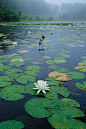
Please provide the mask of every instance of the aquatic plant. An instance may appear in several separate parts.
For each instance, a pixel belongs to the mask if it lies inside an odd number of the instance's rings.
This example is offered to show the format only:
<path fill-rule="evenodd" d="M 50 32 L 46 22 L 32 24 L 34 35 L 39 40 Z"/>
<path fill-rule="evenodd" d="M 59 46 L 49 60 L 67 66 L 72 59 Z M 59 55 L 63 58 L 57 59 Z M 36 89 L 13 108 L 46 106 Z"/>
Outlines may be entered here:
<path fill-rule="evenodd" d="M 38 79 L 37 83 L 38 84 L 34 83 L 36 88 L 33 88 L 33 90 L 38 90 L 37 93 L 38 95 L 41 91 L 45 94 L 46 94 L 46 90 L 50 91 L 48 90 L 50 90 L 50 87 L 46 87 L 48 86 L 47 81 L 39 80 Z"/>

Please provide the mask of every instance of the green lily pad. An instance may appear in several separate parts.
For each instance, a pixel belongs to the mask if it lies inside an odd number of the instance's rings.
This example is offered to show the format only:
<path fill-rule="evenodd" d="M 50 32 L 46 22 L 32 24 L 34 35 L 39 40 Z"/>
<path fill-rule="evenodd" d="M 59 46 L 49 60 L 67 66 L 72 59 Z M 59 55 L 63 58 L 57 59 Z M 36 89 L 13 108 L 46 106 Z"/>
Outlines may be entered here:
<path fill-rule="evenodd" d="M 51 69 L 57 69 L 58 66 L 53 65 L 48 67 Z"/>
<path fill-rule="evenodd" d="M 37 71 L 41 69 L 41 67 L 36 65 L 32 65 L 28 66 L 24 69 L 28 70 L 26 71 L 33 70 Z"/>
<path fill-rule="evenodd" d="M 53 116 L 48 118 L 48 122 L 52 125 L 53 128 L 57 129 L 61 128 L 59 129 L 85 129 L 86 127 L 86 123 L 84 123 L 80 121 L 73 119 L 69 119 L 65 116 L 64 118 L 63 115 L 57 114 L 56 115 L 54 114 Z M 71 112 L 72 112 L 72 111 L 71 110 Z"/>
<path fill-rule="evenodd" d="M 0 63 L 9 62 L 6 60 L 0 60 Z"/>
<path fill-rule="evenodd" d="M 22 62 L 13 62 L 8 64 L 11 66 L 15 66 L 13 65 L 18 66 L 23 66 L 25 64 Z"/>
<path fill-rule="evenodd" d="M 76 66 L 75 69 L 81 69 L 78 71 L 86 72 L 86 66 Z"/>
<path fill-rule="evenodd" d="M 48 56 L 44 56 L 43 59 L 50 59 L 52 57 Z"/>
<path fill-rule="evenodd" d="M 65 68 L 59 68 L 55 71 L 65 73 L 69 72 L 69 70 Z"/>
<path fill-rule="evenodd" d="M 62 86 L 51 86 L 51 91 L 55 93 L 57 93 L 65 97 L 68 97 L 70 94 L 69 90 L 66 88 Z"/>
<path fill-rule="evenodd" d="M 80 104 L 76 101 L 72 99 L 66 98 L 62 98 L 64 99 L 60 99 L 60 103 L 63 103 L 65 107 L 66 106 L 69 106 L 80 107 Z M 57 104 L 58 106 L 58 101 Z"/>
<path fill-rule="evenodd" d="M 24 61 L 34 60 L 32 58 L 24 58 Z"/>
<path fill-rule="evenodd" d="M 9 76 L 0 76 L 0 87 L 3 87 L 11 85 L 12 83 L 8 81 L 14 81 L 11 79 L 7 77 Z"/>
<path fill-rule="evenodd" d="M 58 51 L 56 50 L 48 50 L 52 52 Z"/>
<path fill-rule="evenodd" d="M 12 58 L 16 59 L 14 58 L 18 59 L 22 59 L 22 56 L 15 56 Z"/>
<path fill-rule="evenodd" d="M 49 60 L 45 62 L 48 64 L 54 64 L 55 63 L 54 60 Z"/>
<path fill-rule="evenodd" d="M 10 69 L 8 70 L 4 73 L 10 77 L 8 78 L 15 79 L 19 76 L 23 74 L 22 71 L 23 70 L 17 69 Z"/>
<path fill-rule="evenodd" d="M 58 60 L 59 59 L 60 60 L 64 60 L 64 57 L 56 57 L 53 59 Z"/>
<path fill-rule="evenodd" d="M 83 56 L 80 58 L 85 59 L 86 59 L 86 56 Z"/>
<path fill-rule="evenodd" d="M 85 75 L 83 73 L 77 72 L 69 72 L 66 74 L 69 74 L 68 77 L 74 79 L 81 79 L 85 78 Z"/>
<path fill-rule="evenodd" d="M 36 74 L 41 72 L 39 71 L 31 70 L 33 71 L 25 71 L 25 74 L 28 75 L 33 76 L 37 76 L 39 74 Z"/>
<path fill-rule="evenodd" d="M 25 127 L 23 123 L 20 121 L 10 120 L 6 120 L 8 121 L 4 121 L 0 123 L 0 129 L 21 129 Z"/>
<path fill-rule="evenodd" d="M 60 55 L 64 57 L 70 57 L 70 55 L 60 53 L 57 55 Z"/>
<path fill-rule="evenodd" d="M 36 81 L 36 78 L 32 76 L 28 75 L 22 75 L 16 78 L 16 80 L 17 82 L 23 84 L 27 84 L 28 81 L 32 82 Z"/>
<path fill-rule="evenodd" d="M 35 98 L 33 99 L 29 99 L 31 100 L 27 101 L 24 107 L 27 113 L 34 117 L 39 118 L 45 118 L 51 116 L 50 110 L 49 112 L 47 109 L 44 108 L 49 108 L 53 107 L 53 102 L 50 100 L 46 98 Z"/>
<path fill-rule="evenodd" d="M 76 87 L 82 90 L 86 91 L 86 81 L 84 81 L 83 84 L 78 82 L 74 85 L 78 86 Z"/>
<path fill-rule="evenodd" d="M 71 53 L 71 51 L 66 50 L 62 49 L 61 51 L 65 52 L 66 53 Z"/>
<path fill-rule="evenodd" d="M 4 71 L 5 70 L 10 69 L 10 66 L 2 65 L 4 66 L 0 66 L 0 71 Z"/>
<path fill-rule="evenodd" d="M 24 95 L 23 95 L 19 93 L 26 93 L 24 89 L 24 86 L 20 85 L 12 85 L 7 87 L 6 87 L 0 90 L 0 97 L 3 99 L 12 101 L 21 99 L 25 97 Z"/>

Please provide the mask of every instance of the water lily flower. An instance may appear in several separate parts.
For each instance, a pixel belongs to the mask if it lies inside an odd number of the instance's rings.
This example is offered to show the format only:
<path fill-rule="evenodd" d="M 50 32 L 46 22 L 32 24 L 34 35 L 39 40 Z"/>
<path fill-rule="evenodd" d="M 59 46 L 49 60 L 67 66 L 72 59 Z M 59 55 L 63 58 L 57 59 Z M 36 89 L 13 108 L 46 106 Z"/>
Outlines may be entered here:
<path fill-rule="evenodd" d="M 38 79 L 37 83 L 34 83 L 36 88 L 32 88 L 35 90 L 39 90 L 37 92 L 38 95 L 41 91 L 45 94 L 46 94 L 46 90 L 48 90 L 49 92 L 50 88 L 51 87 L 46 87 L 48 86 L 47 81 L 39 80 Z"/>

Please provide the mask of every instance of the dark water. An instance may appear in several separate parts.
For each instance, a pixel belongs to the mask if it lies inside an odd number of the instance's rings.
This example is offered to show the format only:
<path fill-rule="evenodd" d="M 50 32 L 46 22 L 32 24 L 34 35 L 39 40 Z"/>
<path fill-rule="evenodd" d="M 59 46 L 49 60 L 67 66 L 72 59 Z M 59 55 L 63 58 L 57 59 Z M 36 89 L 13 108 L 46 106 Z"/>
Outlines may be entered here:
<path fill-rule="evenodd" d="M 83 59 L 81 59 L 81 56 L 86 56 L 86 27 L 84 26 L 75 27 L 67 26 L 0 26 L 0 33 L 2 33 L 2 32 L 6 35 L 7 33 L 7 39 L 8 39 L 14 42 L 17 42 L 18 45 L 16 45 L 9 47 L 1 48 L 0 55 L 4 55 L 16 53 L 18 56 L 22 56 L 22 58 L 33 58 L 33 61 L 27 62 L 24 63 L 24 66 L 18 67 L 18 68 L 23 70 L 24 73 L 25 69 L 26 66 L 35 64 L 40 66 L 41 68 L 41 72 L 36 78 L 37 80 L 41 80 L 42 78 L 44 81 L 47 76 L 48 78 L 48 74 L 54 70 L 48 68 L 49 64 L 46 63 L 47 60 L 42 60 L 43 56 L 50 56 L 51 58 L 50 60 L 54 59 L 54 57 L 57 57 L 59 53 L 65 54 L 61 51 L 62 49 L 71 51 L 71 53 L 65 53 L 71 56 L 64 59 L 67 61 L 65 63 L 55 64 L 59 67 L 57 68 L 66 68 L 71 72 L 81 72 L 79 70 L 75 70 L 74 67 L 78 66 L 78 63 L 83 61 Z M 26 94 L 24 98 L 20 100 L 16 101 L 10 101 L 2 100 L 2 98 L 0 98 L 0 121 L 10 120 L 17 119 L 15 120 L 20 120 L 24 123 L 26 127 L 24 128 L 33 129 L 46 129 L 52 129 L 51 125 L 48 123 L 46 119 L 39 119 L 33 118 L 29 115 L 26 112 L 24 108 L 25 103 L 30 99 L 35 97 L 31 96 L 33 95 Z M 62 85 L 69 89 L 70 93 L 71 93 L 69 97 L 79 102 L 81 107 L 80 108 L 83 112 L 86 105 L 86 92 L 82 90 L 79 90 L 75 85 L 76 82 L 81 82 L 86 81 L 86 77 L 83 79 L 73 79 L 72 81 L 66 82 Z M 46 42 L 48 42 L 43 44 L 44 50 L 45 53 L 40 53 L 39 49 L 39 45 L 37 45 L 39 42 L 43 34 L 45 37 L 44 41 Z M 26 53 L 18 53 L 19 50 L 27 50 L 30 52 Z M 25 40 L 26 38 L 29 43 L 22 43 L 21 40 Z M 4 75 L 4 72 L 0 72 L 0 75 Z M 16 66 L 12 66 L 12 68 L 17 68 Z M 28 31 L 32 32 L 30 33 L 32 34 L 28 34 Z M 84 73 L 86 76 L 86 72 L 82 72 L 80 73 Z M 59 99 L 63 97 L 59 95 Z M 55 51 L 48 51 L 50 50 L 57 50 Z M 28 45 L 26 46 L 20 46 L 22 45 Z M 14 82 L 14 84 L 17 84 L 17 82 Z M 8 65 L 8 63 L 4 63 L 7 65 Z M 52 36 L 51 34 L 52 32 Z M 13 46 L 13 50 L 12 48 Z"/>

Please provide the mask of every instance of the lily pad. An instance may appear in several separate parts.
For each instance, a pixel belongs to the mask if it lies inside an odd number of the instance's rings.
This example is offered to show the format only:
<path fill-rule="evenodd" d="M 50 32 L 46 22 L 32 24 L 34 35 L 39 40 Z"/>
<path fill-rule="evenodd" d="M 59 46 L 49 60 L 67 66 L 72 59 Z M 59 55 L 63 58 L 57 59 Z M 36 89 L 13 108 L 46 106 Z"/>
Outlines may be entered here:
<path fill-rule="evenodd" d="M 65 52 L 66 53 L 71 53 L 71 51 L 66 50 L 62 49 L 61 51 Z"/>
<path fill-rule="evenodd" d="M 83 56 L 80 58 L 85 59 L 86 59 L 86 56 Z"/>
<path fill-rule="evenodd" d="M 33 58 L 24 58 L 24 61 L 28 61 L 33 60 Z"/>
<path fill-rule="evenodd" d="M 28 75 L 33 76 L 37 76 L 38 74 L 36 73 L 42 73 L 39 71 L 31 70 L 33 71 L 25 71 L 25 74 Z"/>
<path fill-rule="evenodd" d="M 53 65 L 48 67 L 51 69 L 57 69 L 58 66 Z"/>
<path fill-rule="evenodd" d="M 0 60 L 0 64 L 5 62 L 9 62 L 6 60 Z"/>
<path fill-rule="evenodd" d="M 20 50 L 17 52 L 22 53 L 26 53 L 30 51 L 26 50 Z"/>
<path fill-rule="evenodd" d="M 18 66 L 23 66 L 25 64 L 22 62 L 13 62 L 8 64 L 11 66 L 15 66 L 13 65 Z"/>
<path fill-rule="evenodd" d="M 72 79 L 81 79 L 85 78 L 85 75 L 83 73 L 77 72 L 69 72 L 66 74 L 70 74 L 67 76 Z"/>
<path fill-rule="evenodd" d="M 59 59 L 60 60 L 64 60 L 64 57 L 56 57 L 53 59 L 58 60 Z"/>
<path fill-rule="evenodd" d="M 0 123 L 0 129 L 21 129 L 25 127 L 23 123 L 20 121 L 10 120 L 6 120 L 8 121 L 4 121 Z"/>
<path fill-rule="evenodd" d="M 36 65 L 32 65 L 28 66 L 24 69 L 28 70 L 26 71 L 33 70 L 37 71 L 41 69 L 41 67 Z"/>
<path fill-rule="evenodd" d="M 36 81 L 36 78 L 32 76 L 28 75 L 22 75 L 17 78 L 16 79 L 17 82 L 23 84 L 27 84 L 28 81 L 32 82 Z"/>
<path fill-rule="evenodd" d="M 78 86 L 76 87 L 82 90 L 86 91 L 86 81 L 84 81 L 83 84 L 78 82 L 74 85 Z"/>
<path fill-rule="evenodd" d="M 24 86 L 20 85 L 12 85 L 7 87 L 6 87 L 0 90 L 0 97 L 3 99 L 13 101 L 21 99 L 25 97 L 24 95 L 20 94 L 21 93 L 26 93 L 24 89 Z"/>
<path fill-rule="evenodd" d="M 19 76 L 23 74 L 22 71 L 23 70 L 17 69 L 10 69 L 6 71 L 5 74 L 9 76 L 9 78 L 15 79 Z"/>
<path fill-rule="evenodd" d="M 12 83 L 8 81 L 14 81 L 11 79 L 7 77 L 9 76 L 0 76 L 0 87 L 3 87 L 11 85 Z"/>
<path fill-rule="evenodd" d="M 43 59 L 50 59 L 52 57 L 48 56 L 44 56 Z"/>
<path fill-rule="evenodd" d="M 66 68 L 58 68 L 57 71 L 58 72 L 66 73 L 70 71 Z"/>
<path fill-rule="evenodd" d="M 15 59 L 11 59 L 10 62 L 23 62 L 25 61 L 21 58 L 13 58 Z"/>
<path fill-rule="evenodd" d="M 26 102 L 25 106 L 24 106 L 27 113 L 34 117 L 39 118 L 45 118 L 51 116 L 50 110 L 49 112 L 46 108 L 50 108 L 53 107 L 53 102 L 50 100 L 46 98 L 33 98 L 35 99 L 30 99 L 30 100 Z"/>
<path fill-rule="evenodd" d="M 4 71 L 5 70 L 10 69 L 10 66 L 3 65 L 1 66 L 0 64 L 0 71 Z"/>

